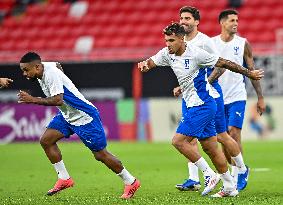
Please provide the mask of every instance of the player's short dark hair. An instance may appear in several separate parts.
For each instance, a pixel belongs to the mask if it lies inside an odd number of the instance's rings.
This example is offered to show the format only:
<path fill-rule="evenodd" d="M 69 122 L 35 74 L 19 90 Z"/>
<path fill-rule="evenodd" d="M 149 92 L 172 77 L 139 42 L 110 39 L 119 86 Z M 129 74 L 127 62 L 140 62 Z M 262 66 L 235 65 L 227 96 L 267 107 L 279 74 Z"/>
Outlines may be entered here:
<path fill-rule="evenodd" d="M 173 35 L 171 34 L 175 33 L 175 35 L 180 36 L 185 36 L 186 33 L 184 28 L 181 24 L 174 22 L 172 23 L 166 27 L 163 31 L 163 34 L 168 35 Z"/>
<path fill-rule="evenodd" d="M 236 10 L 232 9 L 226 9 L 228 10 L 224 10 L 220 12 L 218 19 L 219 23 L 222 19 L 227 19 L 228 17 L 228 15 L 238 15 L 238 12 Z"/>
<path fill-rule="evenodd" d="M 179 11 L 179 15 L 181 15 L 183 13 L 187 12 L 191 14 L 193 16 L 194 20 L 199 20 L 200 22 L 200 13 L 198 9 L 194 7 L 189 6 L 186 6 L 182 7 Z"/>
<path fill-rule="evenodd" d="M 29 52 L 27 53 L 23 56 L 22 57 L 20 61 L 20 63 L 29 63 L 35 61 L 41 61 L 41 59 L 39 55 L 37 53 L 33 52 Z"/>

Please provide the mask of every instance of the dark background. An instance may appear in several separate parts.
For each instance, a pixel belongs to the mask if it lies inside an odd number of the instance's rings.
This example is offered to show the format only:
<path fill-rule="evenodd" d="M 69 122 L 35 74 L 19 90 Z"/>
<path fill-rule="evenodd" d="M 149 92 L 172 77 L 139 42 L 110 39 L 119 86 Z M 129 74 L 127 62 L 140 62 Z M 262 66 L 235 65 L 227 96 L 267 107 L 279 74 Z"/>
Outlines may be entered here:
<path fill-rule="evenodd" d="M 133 84 L 132 72 L 134 68 L 135 62 L 113 62 L 109 63 L 67 63 L 62 64 L 65 73 L 73 82 L 77 88 L 113 88 L 118 87 L 123 89 L 126 97 L 132 97 L 132 82 Z M 142 97 L 163 97 L 172 96 L 172 89 L 179 84 L 173 72 L 169 67 L 158 67 L 143 75 Z M 35 96 L 44 96 L 38 83 L 30 81 L 23 77 L 22 73 L 18 65 L 13 65 L 0 65 L 0 76 L 5 77 L 12 78 L 14 82 L 11 87 L 4 90 L 26 90 Z"/>

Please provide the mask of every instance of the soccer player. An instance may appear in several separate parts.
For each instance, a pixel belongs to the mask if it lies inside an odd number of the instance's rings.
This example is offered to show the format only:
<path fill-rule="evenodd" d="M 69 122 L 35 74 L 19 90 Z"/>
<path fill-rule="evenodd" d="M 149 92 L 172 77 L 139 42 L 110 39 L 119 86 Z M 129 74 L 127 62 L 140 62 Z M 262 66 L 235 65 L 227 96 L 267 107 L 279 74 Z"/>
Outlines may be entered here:
<path fill-rule="evenodd" d="M 59 110 L 58 114 L 52 119 L 40 140 L 41 145 L 50 161 L 53 165 L 58 175 L 58 179 L 54 187 L 47 192 L 47 195 L 52 195 L 62 190 L 73 186 L 74 182 L 65 167 L 60 150 L 57 145 L 57 141 L 76 133 L 84 144 L 91 150 L 96 160 L 102 162 L 122 179 L 125 185 L 124 193 L 121 198 L 126 199 L 131 198 L 140 186 L 140 181 L 134 177 L 125 169 L 120 161 L 106 149 L 107 144 L 105 134 L 100 117 L 99 112 L 95 106 L 85 99 L 72 82 L 62 71 L 60 65 L 53 62 L 42 62 L 40 57 L 37 53 L 29 52 L 24 55 L 20 61 L 20 66 L 24 76 L 28 79 L 38 81 L 44 93 L 47 97 L 46 98 L 34 97 L 21 90 L 18 95 L 18 103 L 24 103 L 48 106 L 57 106 Z"/>
<path fill-rule="evenodd" d="M 13 81 L 12 79 L 6 78 L 0 78 L 0 88 L 4 88 L 9 86 Z"/>
<path fill-rule="evenodd" d="M 199 140 L 203 149 L 208 155 L 218 171 L 223 182 L 223 188 L 221 191 L 221 195 L 217 194 L 212 196 L 220 197 L 227 196 L 237 196 L 238 192 L 228 169 L 224 155 L 217 147 L 217 141 L 214 123 L 214 118 L 216 111 L 216 104 L 214 99 L 209 93 L 211 89 L 206 77 L 206 68 L 216 66 L 226 68 L 236 72 L 240 72 L 256 79 L 259 79 L 263 76 L 261 71 L 250 71 L 232 62 L 208 53 L 204 50 L 184 42 L 185 31 L 182 25 L 176 23 L 172 23 L 164 29 L 163 33 L 165 37 L 166 47 L 161 50 L 155 55 L 144 61 L 138 63 L 138 67 L 142 72 L 146 72 L 158 66 L 170 66 L 174 72 L 182 89 L 184 99 L 186 103 L 186 111 L 182 119 L 172 140 L 173 146 L 182 154 L 193 163 L 204 173 L 205 179 L 205 187 L 202 195 L 208 194 L 215 186 L 219 180 L 216 173 L 210 168 L 206 162 L 190 143 L 195 137 Z"/>
<path fill-rule="evenodd" d="M 235 176 L 240 179 L 239 181 L 243 180 L 242 184 L 247 182 L 243 176 L 243 175 L 247 176 L 248 170 L 246 167 L 240 150 L 235 140 L 228 135 L 226 125 L 223 96 L 221 88 L 216 79 L 211 83 L 213 91 L 212 95 L 215 99 L 217 106 L 217 111 L 215 117 L 215 125 L 217 136 L 218 141 L 224 146 L 234 161 L 236 166 L 239 170 L 239 175 Z M 180 24 L 185 28 L 186 34 L 184 40 L 189 43 L 194 45 L 207 51 L 208 53 L 217 55 L 216 48 L 211 38 L 197 30 L 200 22 L 200 15 L 199 10 L 193 7 L 185 6 L 181 8 L 179 13 L 180 17 Z M 187 190 L 198 190 L 200 187 L 200 182 L 198 172 L 198 168 L 192 162 L 188 162 L 189 178 L 182 184 L 177 184 L 176 188 L 182 191 Z M 178 87 L 173 90 L 175 96 L 179 96 L 181 93 L 180 87 Z M 197 152 L 198 150 L 197 141 L 196 139 L 191 142 L 194 147 Z M 186 104 L 183 98 L 182 101 L 182 110 L 186 110 Z M 212 68 L 207 68 L 207 73 L 209 76 L 212 71 Z M 232 160 L 226 159 L 230 162 Z"/>
<path fill-rule="evenodd" d="M 242 153 L 241 132 L 244 118 L 247 95 L 245 87 L 245 79 L 241 74 L 235 73 L 228 70 L 221 75 L 223 71 L 219 71 L 217 67 L 210 77 L 211 82 L 219 77 L 219 83 L 223 91 L 224 102 L 225 106 L 225 112 L 229 133 L 231 137 L 233 137 L 238 144 Z M 238 13 L 234 10 L 225 10 L 220 13 L 218 18 L 221 28 L 221 34 L 212 38 L 220 56 L 231 61 L 241 65 L 245 63 L 248 70 L 253 70 L 255 68 L 251 46 L 247 40 L 237 35 L 238 21 Z M 260 82 L 256 80 L 250 80 L 256 92 L 258 98 L 257 105 L 257 112 L 261 115 L 265 110 L 265 104 Z M 238 185 L 238 189 L 241 190 L 245 188 L 246 184 L 239 177 Z M 232 174 L 235 176 L 238 170 L 234 167 L 232 167 Z M 226 149 L 225 153 L 229 159 L 229 154 Z M 244 176 L 244 180 L 248 178 L 248 173 Z"/>

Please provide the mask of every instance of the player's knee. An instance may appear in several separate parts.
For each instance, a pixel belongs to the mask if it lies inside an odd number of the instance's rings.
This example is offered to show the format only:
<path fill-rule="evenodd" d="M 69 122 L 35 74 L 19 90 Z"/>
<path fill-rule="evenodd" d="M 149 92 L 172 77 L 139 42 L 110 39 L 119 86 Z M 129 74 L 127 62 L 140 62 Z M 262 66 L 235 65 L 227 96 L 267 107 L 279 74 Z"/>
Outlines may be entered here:
<path fill-rule="evenodd" d="M 230 136 L 238 143 L 240 142 L 240 137 L 238 133 L 236 132 L 230 132 Z"/>
<path fill-rule="evenodd" d="M 40 143 L 43 148 L 45 148 L 51 145 L 50 140 L 46 137 L 42 136 L 40 139 Z"/>
<path fill-rule="evenodd" d="M 174 136 L 171 143 L 172 143 L 173 146 L 178 149 L 178 148 L 182 146 L 182 142 L 178 137 Z"/>
<path fill-rule="evenodd" d="M 222 144 L 223 144 L 223 140 L 224 140 L 222 136 L 221 135 L 217 135 L 217 141 Z"/>
<path fill-rule="evenodd" d="M 105 152 L 101 151 L 97 152 L 96 153 L 95 151 L 94 156 L 97 161 L 104 162 L 104 161 L 107 156 L 107 154 Z"/>
<path fill-rule="evenodd" d="M 94 155 L 95 159 L 98 161 L 102 161 L 103 158 L 101 154 L 97 153 L 95 154 Z"/>
<path fill-rule="evenodd" d="M 197 141 L 198 143 L 197 139 L 194 139 L 190 141 L 190 145 L 195 146 L 197 146 Z"/>

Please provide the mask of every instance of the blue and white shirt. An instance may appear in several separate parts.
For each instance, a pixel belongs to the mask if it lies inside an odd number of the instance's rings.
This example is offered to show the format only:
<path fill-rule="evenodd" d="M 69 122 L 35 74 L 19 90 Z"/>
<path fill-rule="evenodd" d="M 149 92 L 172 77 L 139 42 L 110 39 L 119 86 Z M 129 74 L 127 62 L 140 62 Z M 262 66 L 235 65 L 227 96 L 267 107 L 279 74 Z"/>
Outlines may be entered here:
<path fill-rule="evenodd" d="M 59 94 L 63 94 L 63 105 L 57 107 L 66 121 L 72 125 L 78 126 L 88 124 L 93 120 L 92 115 L 97 112 L 97 108 L 90 102 L 84 98 L 84 97 L 78 90 L 72 82 L 61 70 L 56 67 L 56 62 L 43 62 L 44 70 L 42 79 L 37 79 L 44 93 L 47 97 L 51 97 Z"/>
<path fill-rule="evenodd" d="M 206 51 L 211 54 L 215 55 L 219 55 L 213 41 L 210 37 L 203 33 L 198 31 L 197 35 L 192 39 L 187 41 L 186 39 L 185 42 L 186 42 L 193 45 L 198 47 Z M 216 98 L 220 97 L 220 93 L 222 96 L 222 91 L 217 79 L 211 83 L 213 92 L 210 94 L 215 98 Z M 212 72 L 214 68 L 207 68 L 207 76 L 209 76 Z"/>
<path fill-rule="evenodd" d="M 211 92 L 211 87 L 207 80 L 206 72 L 205 68 L 209 67 L 213 67 L 217 62 L 219 57 L 211 54 L 193 45 L 187 44 L 185 52 L 181 56 L 177 56 L 174 54 L 169 54 L 168 48 L 166 47 L 161 50 L 155 55 L 151 57 L 154 63 L 158 66 L 171 66 L 177 78 L 183 94 L 183 98 L 185 101 L 187 107 L 192 107 L 202 105 L 207 102 L 214 99 L 209 93 Z"/>

